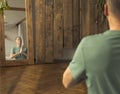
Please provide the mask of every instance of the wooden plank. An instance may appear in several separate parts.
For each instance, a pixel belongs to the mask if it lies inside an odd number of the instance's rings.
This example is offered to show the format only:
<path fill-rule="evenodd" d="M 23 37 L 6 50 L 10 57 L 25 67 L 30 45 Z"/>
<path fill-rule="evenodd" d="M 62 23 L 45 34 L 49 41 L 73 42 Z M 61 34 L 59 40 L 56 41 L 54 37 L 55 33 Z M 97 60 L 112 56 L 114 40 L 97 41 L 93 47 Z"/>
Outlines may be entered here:
<path fill-rule="evenodd" d="M 5 38 L 4 31 L 4 23 L 3 12 L 1 12 L 0 15 L 0 66 L 6 65 L 5 64 L 5 43 L 4 36 Z M 1 1 L 3 0 L 0 0 Z"/>
<path fill-rule="evenodd" d="M 82 38 L 82 30 L 83 32 L 82 28 L 83 30 L 82 18 L 82 8 L 83 8 L 82 4 L 83 6 L 82 2 L 84 1 L 80 0 L 79 4 L 80 3 L 79 9 L 80 7 L 80 41 Z"/>
<path fill-rule="evenodd" d="M 62 74 L 68 65 L 68 62 L 63 63 L 63 62 L 58 63 L 57 61 L 57 64 L 45 64 L 37 65 L 27 66 L 11 67 L 1 68 L 0 75 L 0 94 L 87 94 L 87 88 L 84 81 L 79 84 L 76 88 L 73 88 L 68 90 L 64 88 L 61 82 L 62 78 Z"/>
<path fill-rule="evenodd" d="M 79 45 L 80 39 L 80 12 L 79 9 L 80 11 L 79 5 L 80 7 L 80 0 L 73 0 L 73 47 L 77 47 L 78 43 Z"/>
<path fill-rule="evenodd" d="M 21 8 L 15 7 L 11 7 L 7 10 L 19 11 L 25 11 L 25 8 Z"/>
<path fill-rule="evenodd" d="M 36 21 L 36 63 L 44 62 L 45 60 L 45 0 L 35 0 L 35 5 L 36 15 L 35 13 Z"/>
<path fill-rule="evenodd" d="M 2 24 L 2 18 L 3 20 L 1 13 L 0 16 L 0 60 L 2 60 L 2 29 L 3 31 Z"/>
<path fill-rule="evenodd" d="M 98 9 L 97 8 L 96 3 L 97 5 L 97 1 L 95 0 L 89 0 L 88 2 L 89 6 L 88 4 L 89 14 L 89 20 L 90 18 L 89 23 L 89 27 L 90 25 L 89 30 L 89 34 L 91 35 L 104 32 L 104 31 L 108 29 L 108 25 L 107 22 L 101 23 L 101 19 L 102 21 L 101 17 L 97 16 L 101 14 L 97 14 Z M 103 11 L 104 11 L 104 10 L 103 9 Z M 92 18 L 92 19 L 91 20 L 91 18 Z"/>
<path fill-rule="evenodd" d="M 63 0 L 63 8 L 64 22 L 64 48 L 72 48 L 73 44 L 72 37 L 72 0 Z"/>
<path fill-rule="evenodd" d="M 80 1 L 80 39 L 81 39 L 86 36 L 88 35 L 89 25 L 89 19 L 90 21 L 89 17 L 89 13 L 88 4 L 88 0 L 85 1 L 81 0 Z"/>
<path fill-rule="evenodd" d="M 3 56 L 2 52 L 3 54 L 2 49 L 2 37 L 3 25 L 3 19 L 2 21 L 3 18 L 1 14 L 0 15 L 0 67 L 2 64 L 2 60 Z"/>
<path fill-rule="evenodd" d="M 46 21 L 45 19 L 46 25 L 46 38 L 45 36 L 46 42 L 46 46 L 45 51 L 46 49 L 45 58 L 45 62 L 52 62 L 53 60 L 53 12 L 54 14 L 53 9 L 53 5 L 54 1 L 52 0 L 46 0 L 46 11 L 45 9 L 46 15 Z"/>
<path fill-rule="evenodd" d="M 92 23 L 91 25 L 90 23 L 91 19 L 90 16 L 91 18 L 90 14 L 91 15 L 90 11 L 91 9 L 90 4 L 90 0 L 87 0 L 86 7 L 86 12 L 85 16 L 86 22 L 85 30 L 86 30 L 85 36 L 86 36 L 90 35 L 91 31 L 90 31 Z"/>
<path fill-rule="evenodd" d="M 17 26 L 23 22 L 26 21 L 26 18 L 24 18 L 22 19 L 16 23 Z"/>
<path fill-rule="evenodd" d="M 84 18 L 83 14 L 84 10 L 83 12 L 84 7 L 83 9 L 84 5 L 83 4 L 83 0 L 80 0 L 80 39 L 82 39 L 83 35 L 83 30 L 84 32 L 83 28 L 84 24 L 83 26 L 83 16 Z"/>
<path fill-rule="evenodd" d="M 81 1 L 81 6 L 82 10 L 81 14 L 82 18 L 81 16 L 82 31 L 82 35 L 83 37 L 89 35 L 95 34 L 99 31 L 97 29 L 96 18 L 97 10 L 96 9 L 96 5 L 97 1 L 95 0 L 88 0 L 85 2 L 86 1 Z"/>
<path fill-rule="evenodd" d="M 88 14 L 89 18 L 88 24 L 89 22 L 88 26 L 89 26 L 88 34 L 93 35 L 91 34 L 96 34 L 98 32 L 97 29 L 96 18 L 97 14 L 97 10 L 96 5 L 97 1 L 95 0 L 88 0 L 88 6 L 89 16 Z"/>
<path fill-rule="evenodd" d="M 5 66 L 10 67 L 8 66 L 12 67 L 15 66 L 19 66 L 28 65 L 29 60 L 25 59 L 23 60 L 7 60 Z"/>
<path fill-rule="evenodd" d="M 63 55 L 63 1 L 61 0 L 54 0 L 54 59 L 58 59 L 62 57 Z"/>
<path fill-rule="evenodd" d="M 28 58 L 29 62 L 27 63 L 31 64 L 34 64 L 34 54 L 33 41 L 33 29 L 32 25 L 33 27 L 32 22 L 33 24 L 32 19 L 32 7 L 31 0 L 25 0 L 26 8 L 26 21 L 27 25 L 26 23 L 27 29 L 26 27 L 28 41 L 27 44 L 28 44 L 27 48 L 28 46 Z"/>

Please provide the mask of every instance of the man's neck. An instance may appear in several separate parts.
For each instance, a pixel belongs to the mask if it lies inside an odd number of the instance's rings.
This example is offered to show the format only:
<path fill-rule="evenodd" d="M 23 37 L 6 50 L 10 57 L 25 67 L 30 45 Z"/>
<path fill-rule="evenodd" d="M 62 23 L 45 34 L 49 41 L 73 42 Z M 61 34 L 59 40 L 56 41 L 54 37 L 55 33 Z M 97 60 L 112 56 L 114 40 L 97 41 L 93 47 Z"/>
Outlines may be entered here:
<path fill-rule="evenodd" d="M 110 30 L 120 30 L 120 25 L 110 25 Z"/>
<path fill-rule="evenodd" d="M 17 47 L 21 47 L 21 45 L 17 44 Z"/>
<path fill-rule="evenodd" d="M 109 20 L 109 24 L 110 30 L 118 30 L 116 31 L 120 30 L 120 20 L 114 18 L 110 18 Z"/>

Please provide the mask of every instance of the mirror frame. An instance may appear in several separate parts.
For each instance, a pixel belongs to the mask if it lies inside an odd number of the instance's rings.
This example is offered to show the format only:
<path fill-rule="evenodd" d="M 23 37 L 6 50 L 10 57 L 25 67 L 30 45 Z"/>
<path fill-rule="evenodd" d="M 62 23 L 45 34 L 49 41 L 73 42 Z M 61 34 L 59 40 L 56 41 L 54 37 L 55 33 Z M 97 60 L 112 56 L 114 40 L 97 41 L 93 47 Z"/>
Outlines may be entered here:
<path fill-rule="evenodd" d="M 4 31 L 3 30 L 4 26 L 3 21 L 4 23 L 3 14 L 4 13 L 0 13 L 0 66 L 5 66 L 5 62 L 4 64 L 5 58 L 5 52 L 4 47 L 5 49 L 5 45 L 4 42 L 5 44 L 4 39 Z M 2 0 L 0 0 L 1 3 Z"/>
<path fill-rule="evenodd" d="M 34 55 L 33 40 L 33 29 L 32 25 L 33 27 L 32 22 L 33 24 L 32 19 L 32 5 L 31 0 L 25 0 L 25 7 L 26 21 L 26 33 L 28 40 L 27 38 L 28 50 L 27 56 L 28 54 L 28 59 L 22 60 L 6 60 L 5 57 L 5 39 L 4 35 L 5 37 L 4 26 L 4 18 L 2 14 L 0 14 L 0 28 L 1 26 L 0 31 L 0 50 L 1 48 L 0 53 L 2 53 L 1 57 L 0 55 L 0 58 L 2 58 L 0 61 L 0 63 L 1 61 L 0 66 L 12 66 L 23 65 L 34 64 Z M 1 1 L 3 0 L 0 0 Z"/>

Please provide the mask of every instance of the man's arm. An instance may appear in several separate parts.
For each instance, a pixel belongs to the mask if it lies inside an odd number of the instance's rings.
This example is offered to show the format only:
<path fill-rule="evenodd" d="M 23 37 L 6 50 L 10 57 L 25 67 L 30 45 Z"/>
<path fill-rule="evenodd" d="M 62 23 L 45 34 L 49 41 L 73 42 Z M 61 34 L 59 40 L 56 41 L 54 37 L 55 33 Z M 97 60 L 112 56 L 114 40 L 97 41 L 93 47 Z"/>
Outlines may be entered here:
<path fill-rule="evenodd" d="M 14 54 L 12 53 L 10 54 L 10 58 L 14 58 L 20 54 L 19 52 Z"/>
<path fill-rule="evenodd" d="M 27 54 L 24 52 L 21 53 L 21 54 L 27 57 Z"/>
<path fill-rule="evenodd" d="M 20 50 L 20 52 L 21 54 L 27 57 L 27 49 L 25 47 L 24 51 L 22 47 Z"/>
<path fill-rule="evenodd" d="M 14 50 L 16 49 L 12 48 L 10 54 L 9 58 L 12 58 L 10 59 L 14 58 L 20 54 L 18 51 L 16 54 Z"/>
<path fill-rule="evenodd" d="M 62 81 L 65 88 L 71 87 L 71 86 L 75 85 L 76 82 L 73 78 L 70 70 L 69 67 L 65 70 L 65 71 L 63 75 L 63 80 Z"/>
<path fill-rule="evenodd" d="M 86 72 L 84 59 L 83 52 L 83 48 L 85 47 L 81 47 L 84 45 L 85 42 L 85 38 L 84 40 L 82 40 L 80 44 L 78 46 L 76 50 L 72 60 L 69 65 L 65 71 L 63 75 L 63 80 L 62 81 L 65 88 L 67 88 L 75 85 L 86 79 L 86 73 L 84 72 Z"/>

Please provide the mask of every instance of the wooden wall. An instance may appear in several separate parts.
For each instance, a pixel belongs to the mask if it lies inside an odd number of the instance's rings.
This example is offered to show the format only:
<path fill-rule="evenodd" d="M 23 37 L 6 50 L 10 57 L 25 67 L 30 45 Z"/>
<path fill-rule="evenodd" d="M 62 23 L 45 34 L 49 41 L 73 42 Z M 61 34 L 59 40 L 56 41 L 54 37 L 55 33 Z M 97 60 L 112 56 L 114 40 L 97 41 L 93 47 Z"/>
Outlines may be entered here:
<path fill-rule="evenodd" d="M 29 41 L 30 47 L 30 49 L 33 49 L 33 44 L 32 46 L 33 41 L 36 43 L 34 43 L 35 53 L 35 58 L 37 62 L 38 63 L 49 62 L 53 62 L 53 60 L 61 58 L 63 55 L 63 51 L 66 49 L 76 48 L 78 44 L 82 38 L 88 35 L 95 34 L 101 32 L 102 32 L 106 29 L 106 25 L 104 24 L 100 25 L 102 24 L 99 23 L 100 19 L 96 17 L 98 17 L 97 12 L 97 5 L 96 7 L 97 1 L 95 0 L 34 0 L 32 4 L 34 5 L 33 12 L 28 13 L 31 15 L 32 13 L 34 16 L 34 20 L 33 24 L 34 28 L 33 35 L 32 32 L 30 36 L 28 33 L 30 39 L 32 39 L 34 34 L 34 40 Z M 3 24 L 3 19 L 0 19 L 0 52 L 2 55 L 0 54 L 0 59 L 4 60 L 5 53 L 3 49 L 5 47 L 1 46 L 2 45 L 4 45 L 4 36 L 2 22 Z M 33 52 L 33 50 L 30 50 L 30 55 L 32 62 L 34 55 L 32 54 Z M 28 30 L 32 29 L 32 25 L 30 24 L 28 24 L 29 29 Z M 30 7 L 27 11 L 31 11 L 31 5 L 27 6 Z M 27 15 L 30 17 L 27 19 L 32 20 L 32 16 Z M 1 16 L 0 14 L 0 18 L 3 18 L 2 14 Z"/>
<path fill-rule="evenodd" d="M 98 27 L 100 26 L 99 23 L 97 21 L 97 7 L 96 5 L 97 1 L 95 0 L 35 0 L 35 17 L 36 41 L 36 46 L 35 44 L 36 52 L 36 57 L 37 63 L 44 62 L 51 62 L 55 59 L 57 59 L 63 56 L 63 49 L 66 48 L 76 48 L 81 39 L 86 36 L 91 34 L 95 34 L 103 31 Z"/>
<path fill-rule="evenodd" d="M 35 3 L 35 7 L 36 13 L 35 11 L 36 21 L 36 56 L 37 62 L 51 62 L 55 59 L 62 57 L 63 53 L 63 49 L 66 48 L 71 48 L 76 47 L 80 40 L 80 28 L 79 30 L 80 24 L 79 25 L 80 19 L 79 21 L 80 17 L 80 10 L 79 3 L 80 5 L 80 0 L 36 0 Z"/>

